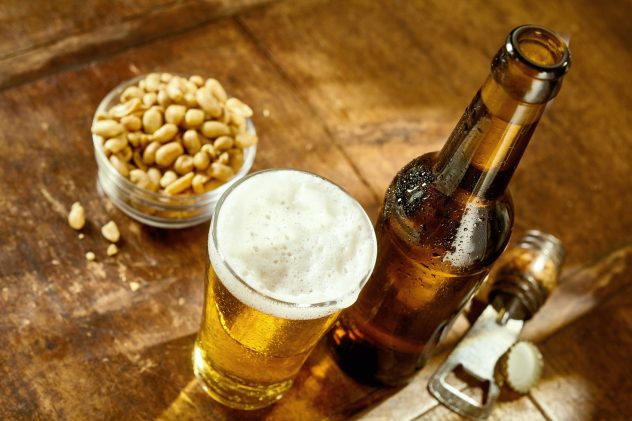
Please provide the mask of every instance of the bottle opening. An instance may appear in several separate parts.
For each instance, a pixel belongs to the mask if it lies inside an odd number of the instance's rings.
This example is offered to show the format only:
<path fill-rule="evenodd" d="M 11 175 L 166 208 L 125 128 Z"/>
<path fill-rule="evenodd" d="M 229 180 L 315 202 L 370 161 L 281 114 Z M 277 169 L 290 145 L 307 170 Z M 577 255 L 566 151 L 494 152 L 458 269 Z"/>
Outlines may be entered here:
<path fill-rule="evenodd" d="M 569 66 L 570 61 L 568 47 L 565 41 L 556 33 L 546 28 L 532 25 L 527 25 L 516 28 L 513 32 L 510 39 L 517 54 L 518 58 L 530 65 L 544 71 L 559 73 L 565 73 Z"/>

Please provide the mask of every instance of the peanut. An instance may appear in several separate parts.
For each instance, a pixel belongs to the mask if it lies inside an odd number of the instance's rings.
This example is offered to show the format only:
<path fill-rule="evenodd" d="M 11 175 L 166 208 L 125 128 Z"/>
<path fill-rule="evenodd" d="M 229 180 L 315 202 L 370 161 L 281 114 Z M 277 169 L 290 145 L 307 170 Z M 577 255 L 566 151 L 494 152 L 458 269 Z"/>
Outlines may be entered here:
<path fill-rule="evenodd" d="M 128 146 L 128 142 L 126 137 L 122 134 L 117 136 L 109 139 L 104 143 L 104 148 L 112 153 L 117 153 L 121 151 Z"/>
<path fill-rule="evenodd" d="M 107 256 L 111 257 L 117 254 L 118 253 L 118 249 L 116 245 L 116 244 L 111 243 L 113 244 L 109 244 L 106 251 Z"/>
<path fill-rule="evenodd" d="M 137 132 L 128 132 L 126 136 L 128 141 L 132 146 L 132 147 L 137 148 L 140 146 L 140 136 L 141 134 Z"/>
<path fill-rule="evenodd" d="M 119 242 L 120 237 L 120 233 L 116 224 L 114 221 L 110 221 L 101 227 L 101 232 L 104 238 L 113 243 Z"/>
<path fill-rule="evenodd" d="M 110 109 L 109 113 L 112 117 L 117 118 L 121 118 L 129 115 L 135 111 L 139 110 L 142 105 L 140 98 L 133 98 L 123 103 L 115 106 Z"/>
<path fill-rule="evenodd" d="M 203 111 L 199 109 L 192 108 L 192 109 L 187 110 L 184 118 L 186 127 L 191 128 L 197 127 L 201 125 L 204 121 L 205 116 Z"/>
<path fill-rule="evenodd" d="M 149 135 L 148 135 L 144 133 L 140 133 L 139 140 L 139 145 L 141 148 L 145 148 L 150 143 L 149 139 Z"/>
<path fill-rule="evenodd" d="M 209 88 L 213 94 L 221 103 L 225 103 L 227 99 L 227 94 L 222 86 L 217 80 L 213 79 L 207 79 L 205 83 L 205 87 Z"/>
<path fill-rule="evenodd" d="M 217 154 L 212 144 L 206 144 L 201 147 L 202 148 L 200 149 L 208 154 L 210 158 L 214 158 L 216 155 Z"/>
<path fill-rule="evenodd" d="M 229 126 L 221 122 L 215 121 L 206 121 L 202 126 L 202 134 L 206 137 L 211 138 L 215 138 L 220 136 L 229 135 L 230 131 Z"/>
<path fill-rule="evenodd" d="M 257 143 L 257 139 L 256 135 L 251 134 L 247 132 L 243 132 L 238 134 L 235 136 L 235 145 L 240 148 L 247 148 L 256 144 Z"/>
<path fill-rule="evenodd" d="M 175 142 L 171 142 L 162 146 L 156 151 L 155 160 L 156 164 L 162 167 L 168 167 L 184 152 L 183 148 L 180 144 Z"/>
<path fill-rule="evenodd" d="M 242 166 L 244 162 L 243 152 L 242 149 L 234 148 L 227 151 L 228 154 L 230 159 L 229 160 L 230 165 L 234 172 L 238 172 L 238 171 Z"/>
<path fill-rule="evenodd" d="M 176 125 L 180 125 L 184 118 L 185 114 L 187 111 L 185 105 L 178 105 L 174 104 L 168 106 L 165 111 L 165 120 L 169 123 Z"/>
<path fill-rule="evenodd" d="M 170 170 L 167 170 L 163 175 L 160 181 L 160 186 L 164 188 L 165 188 L 179 177 L 177 175 L 174 171 Z"/>
<path fill-rule="evenodd" d="M 110 155 L 109 160 L 112 165 L 117 172 L 126 178 L 129 174 L 129 170 L 127 164 L 116 155 Z"/>
<path fill-rule="evenodd" d="M 173 165 L 174 170 L 179 174 L 182 175 L 192 171 L 194 166 L 193 162 L 193 158 L 189 155 L 180 155 L 175 161 Z"/>
<path fill-rule="evenodd" d="M 176 80 L 175 79 L 171 79 L 173 80 L 167 85 L 166 92 L 168 96 L 172 101 L 179 102 L 183 100 L 184 98 L 184 94 L 178 85 L 172 81 Z"/>
<path fill-rule="evenodd" d="M 145 149 L 143 153 L 143 162 L 148 165 L 153 165 L 155 162 L 155 158 L 157 150 L 162 146 L 160 142 L 153 141 L 155 142 L 150 143 Z"/>
<path fill-rule="evenodd" d="M 182 192 L 190 187 L 195 174 L 191 172 L 177 179 L 168 185 L 165 189 L 165 193 L 170 194 L 177 194 Z"/>
<path fill-rule="evenodd" d="M 85 255 L 86 260 L 90 261 L 94 261 L 96 258 L 96 256 L 94 252 L 90 251 L 87 251 Z"/>
<path fill-rule="evenodd" d="M 147 173 L 141 169 L 134 169 L 130 171 L 129 177 L 132 182 L 142 188 L 148 189 L 149 185 L 150 185 L 151 181 Z"/>
<path fill-rule="evenodd" d="M 131 147 L 127 146 L 117 153 L 116 152 L 116 156 L 120 159 L 125 162 L 129 162 L 132 158 L 133 153 Z"/>
<path fill-rule="evenodd" d="M 147 173 L 152 183 L 152 184 L 156 186 L 156 190 L 160 185 L 160 182 L 162 175 L 161 171 L 158 168 L 154 167 L 150 167 L 147 171 Z"/>
<path fill-rule="evenodd" d="M 163 143 L 167 142 L 171 140 L 175 137 L 178 132 L 178 128 L 175 124 L 167 123 L 155 131 L 151 137 L 151 141 L 157 141 Z"/>
<path fill-rule="evenodd" d="M 144 95 L 142 99 L 143 105 L 147 107 L 150 107 L 154 105 L 158 102 L 158 97 L 156 93 L 154 92 L 149 92 Z"/>
<path fill-rule="evenodd" d="M 111 119 L 111 116 L 106 112 L 100 111 L 95 114 L 95 120 L 98 121 Z"/>
<path fill-rule="evenodd" d="M 244 117 L 248 118 L 252 117 L 253 113 L 252 109 L 247 105 L 238 99 L 233 97 L 226 100 L 226 107 L 233 112 Z"/>
<path fill-rule="evenodd" d="M 201 150 L 194 155 L 193 159 L 193 163 L 196 169 L 201 170 L 206 170 L 210 164 L 210 158 L 207 152 Z"/>
<path fill-rule="evenodd" d="M 184 101 L 188 107 L 192 108 L 196 108 L 199 105 L 195 97 L 194 93 L 187 92 L 184 96 Z"/>
<path fill-rule="evenodd" d="M 100 120 L 94 122 L 91 129 L 93 133 L 100 136 L 104 138 L 111 138 L 117 136 L 125 131 L 125 127 L 116 121 L 111 119 L 109 120 Z"/>
<path fill-rule="evenodd" d="M 136 166 L 140 169 L 145 171 L 147 168 L 143 161 L 142 155 L 140 149 L 137 149 L 133 151 L 132 160 Z"/>
<path fill-rule="evenodd" d="M 197 90 L 196 95 L 196 99 L 198 103 L 205 113 L 212 117 L 218 117 L 221 115 L 222 111 L 221 105 L 213 95 L 211 89 L 204 87 Z"/>
<path fill-rule="evenodd" d="M 121 101 L 126 101 L 133 98 L 137 98 L 140 99 L 144 95 L 144 91 L 138 87 L 136 86 L 130 86 L 125 89 L 121 95 Z"/>
<path fill-rule="evenodd" d="M 232 133 L 234 134 L 246 131 L 246 118 L 241 115 L 229 110 L 226 114 L 227 120 L 227 124 L 231 125 Z"/>
<path fill-rule="evenodd" d="M 224 152 L 220 154 L 216 161 L 217 163 L 222 164 L 228 164 L 230 159 L 230 155 L 226 152 Z"/>
<path fill-rule="evenodd" d="M 197 174 L 193 177 L 192 182 L 192 188 L 194 193 L 199 194 L 203 194 L 205 191 L 205 186 L 204 184 L 208 181 L 209 177 L 202 174 Z"/>
<path fill-rule="evenodd" d="M 68 215 L 68 223 L 70 227 L 76 230 L 80 230 L 84 227 L 85 223 L 85 210 L 79 202 L 72 203 L 71 209 Z"/>
<path fill-rule="evenodd" d="M 193 93 L 193 94 L 197 91 L 198 87 L 195 83 L 189 80 L 185 79 L 181 80 L 181 85 L 184 89 L 185 94 L 188 93 Z"/>
<path fill-rule="evenodd" d="M 165 90 L 163 89 L 162 89 L 158 91 L 157 97 L 157 101 L 160 106 L 166 107 L 171 104 L 171 101 L 168 96 Z"/>
<path fill-rule="evenodd" d="M 234 174 L 232 168 L 226 165 L 218 163 L 212 163 L 209 171 L 209 175 L 214 178 L 218 179 L 222 181 L 226 181 L 230 179 Z"/>
<path fill-rule="evenodd" d="M 222 151 L 230 149 L 233 146 L 234 142 L 232 138 L 228 136 L 221 136 L 216 139 L 213 144 L 215 150 Z"/>
<path fill-rule="evenodd" d="M 143 114 L 142 120 L 144 129 L 147 134 L 152 134 L 162 126 L 163 122 L 162 115 L 158 109 L 154 107 L 152 107 Z"/>
<path fill-rule="evenodd" d="M 138 116 L 132 115 L 128 115 L 121 118 L 121 124 L 128 130 L 132 132 L 140 130 L 142 126 L 142 122 L 140 118 Z"/>
<path fill-rule="evenodd" d="M 201 76 L 197 75 L 193 75 L 188 79 L 192 82 L 198 87 L 199 87 L 203 86 L 205 82 L 203 78 Z"/>
<path fill-rule="evenodd" d="M 156 73 L 153 73 L 146 76 L 145 81 L 145 90 L 148 92 L 156 92 L 159 88 L 160 82 L 160 74 Z"/>
<path fill-rule="evenodd" d="M 183 144 L 189 154 L 193 155 L 197 153 L 200 149 L 201 145 L 198 133 L 194 130 L 187 130 L 182 137 Z"/>

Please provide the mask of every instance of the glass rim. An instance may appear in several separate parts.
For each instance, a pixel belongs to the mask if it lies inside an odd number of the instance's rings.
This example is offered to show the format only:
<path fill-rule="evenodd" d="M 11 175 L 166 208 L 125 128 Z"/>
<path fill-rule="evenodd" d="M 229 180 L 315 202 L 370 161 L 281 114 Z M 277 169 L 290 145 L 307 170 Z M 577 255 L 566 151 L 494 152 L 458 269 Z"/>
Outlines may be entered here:
<path fill-rule="evenodd" d="M 296 309 L 320 308 L 333 307 L 344 301 L 344 298 L 357 294 L 365 285 L 373 271 L 377 255 L 377 241 L 373 241 L 372 259 L 373 263 L 370 267 L 367 273 L 365 273 L 355 288 L 347 291 L 342 295 L 336 299 L 312 303 L 299 303 L 283 300 L 273 297 L 268 294 L 253 287 L 244 279 L 236 273 L 233 268 L 229 265 L 218 244 L 217 235 L 217 224 L 219 213 L 225 200 L 230 194 L 235 189 L 242 183 L 251 178 L 265 173 L 272 172 L 285 171 L 296 172 L 316 177 L 329 183 L 341 191 L 357 205 L 362 212 L 368 225 L 373 233 L 373 225 L 368 215 L 360 203 L 350 194 L 343 188 L 336 183 L 324 177 L 309 171 L 292 168 L 272 168 L 261 170 L 251 173 L 232 184 L 222 195 L 216 205 L 214 210 L 209 234 L 217 255 L 221 260 L 220 262 L 239 283 L 258 296 L 271 301 L 272 303 Z M 208 244 L 209 250 L 209 260 L 211 257 L 211 253 L 210 249 L 211 243 L 209 240 Z"/>
<path fill-rule="evenodd" d="M 516 27 L 510 33 L 506 40 L 505 47 L 510 55 L 525 65 L 540 72 L 539 77 L 548 78 L 559 78 L 569 70 L 571 59 L 568 43 L 558 34 L 554 31 L 546 27 L 538 25 L 528 24 Z M 540 32 L 550 39 L 554 40 L 558 44 L 562 51 L 562 55 L 554 64 L 548 65 L 538 63 L 526 56 L 520 47 L 521 37 L 530 32 Z"/>

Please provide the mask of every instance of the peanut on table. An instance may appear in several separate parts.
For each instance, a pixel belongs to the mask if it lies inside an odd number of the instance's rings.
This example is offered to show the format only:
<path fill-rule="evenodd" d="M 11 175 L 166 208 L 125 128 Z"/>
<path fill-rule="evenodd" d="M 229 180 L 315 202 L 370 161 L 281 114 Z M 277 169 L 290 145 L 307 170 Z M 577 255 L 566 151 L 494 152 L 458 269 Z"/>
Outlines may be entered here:
<path fill-rule="evenodd" d="M 200 76 L 183 77 L 166 73 L 151 73 L 134 86 L 127 87 L 120 96 L 120 102 L 105 113 L 98 114 L 92 126 L 92 132 L 103 138 L 103 150 L 113 168 L 120 174 L 138 186 L 149 191 L 173 195 L 202 194 L 219 186 L 234 176 L 244 162 L 243 150 L 257 143 L 257 137 L 247 131 L 246 119 L 252 117 L 253 109 L 236 98 L 229 98 L 221 84 L 215 79 L 204 79 Z"/>

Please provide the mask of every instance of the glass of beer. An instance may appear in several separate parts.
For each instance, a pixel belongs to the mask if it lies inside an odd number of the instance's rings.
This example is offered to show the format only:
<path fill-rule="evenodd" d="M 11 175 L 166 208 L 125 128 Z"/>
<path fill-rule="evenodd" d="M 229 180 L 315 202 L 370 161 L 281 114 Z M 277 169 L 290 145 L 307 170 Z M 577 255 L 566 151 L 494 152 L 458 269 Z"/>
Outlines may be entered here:
<path fill-rule="evenodd" d="M 303 171 L 288 169 L 275 169 L 254 173 L 231 186 L 220 199 L 214 212 L 208 242 L 210 265 L 208 271 L 203 319 L 193 353 L 194 371 L 208 393 L 216 400 L 230 407 L 242 409 L 258 409 L 274 403 L 291 387 L 293 378 L 317 342 L 333 323 L 341 310 L 354 303 L 373 269 L 376 260 L 377 246 L 372 224 L 359 203 L 337 185 L 319 176 Z"/>

